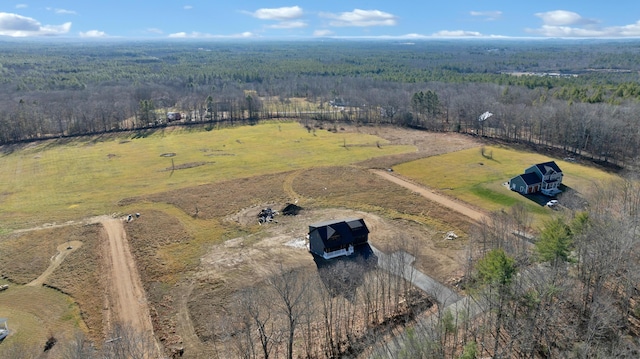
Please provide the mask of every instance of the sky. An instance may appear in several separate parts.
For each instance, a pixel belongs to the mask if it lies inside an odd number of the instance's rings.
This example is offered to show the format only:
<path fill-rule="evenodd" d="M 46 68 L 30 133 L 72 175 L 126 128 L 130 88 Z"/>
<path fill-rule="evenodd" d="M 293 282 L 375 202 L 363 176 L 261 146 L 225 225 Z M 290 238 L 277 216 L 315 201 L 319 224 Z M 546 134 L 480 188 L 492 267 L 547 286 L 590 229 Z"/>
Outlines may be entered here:
<path fill-rule="evenodd" d="M 418 0 L 370 1 L 348 0 L 285 1 L 267 0 L 258 1 L 240 0 L 52 0 L 0 0 L 0 38 L 39 38 L 132 39 L 274 39 L 354 38 L 371 39 L 491 38 L 640 38 L 640 0 L 618 0 L 614 2 L 581 0 L 532 1 L 504 0 L 446 0 L 438 1 Z"/>

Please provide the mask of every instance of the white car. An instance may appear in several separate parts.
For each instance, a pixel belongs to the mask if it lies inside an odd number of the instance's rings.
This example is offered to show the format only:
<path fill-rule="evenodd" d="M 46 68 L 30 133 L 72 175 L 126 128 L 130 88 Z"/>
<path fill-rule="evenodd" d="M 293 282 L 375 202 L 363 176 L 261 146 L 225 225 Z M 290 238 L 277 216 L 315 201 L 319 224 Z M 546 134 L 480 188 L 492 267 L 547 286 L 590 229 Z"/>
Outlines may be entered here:
<path fill-rule="evenodd" d="M 547 208 L 548 207 L 552 207 L 550 208 L 557 206 L 559 204 L 558 200 L 551 200 L 546 203 Z"/>

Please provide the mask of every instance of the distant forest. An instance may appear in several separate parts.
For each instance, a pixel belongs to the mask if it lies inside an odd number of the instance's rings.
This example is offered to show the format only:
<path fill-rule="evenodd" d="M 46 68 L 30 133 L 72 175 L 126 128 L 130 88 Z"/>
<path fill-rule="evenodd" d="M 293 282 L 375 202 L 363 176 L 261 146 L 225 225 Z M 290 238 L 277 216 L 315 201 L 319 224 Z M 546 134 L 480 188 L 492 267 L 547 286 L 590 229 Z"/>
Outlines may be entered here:
<path fill-rule="evenodd" d="M 596 160 L 627 166 L 635 163 L 640 145 L 640 41 L 555 40 L 533 41 L 349 41 L 251 42 L 74 42 L 0 41 L 0 145 L 49 138 L 138 129 L 166 125 L 167 110 L 183 113 L 183 123 L 242 122 L 282 117 L 363 124 L 389 124 L 435 131 L 455 131 L 541 146 L 551 146 Z M 480 115 L 488 111 L 494 115 L 481 122 Z"/>

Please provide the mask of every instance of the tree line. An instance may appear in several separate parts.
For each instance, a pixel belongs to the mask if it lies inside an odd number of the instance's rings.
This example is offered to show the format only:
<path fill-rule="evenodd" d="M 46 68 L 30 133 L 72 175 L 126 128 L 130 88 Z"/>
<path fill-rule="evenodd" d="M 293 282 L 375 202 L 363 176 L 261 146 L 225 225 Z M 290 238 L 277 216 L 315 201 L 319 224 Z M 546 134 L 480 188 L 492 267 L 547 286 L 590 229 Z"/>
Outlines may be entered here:
<path fill-rule="evenodd" d="M 97 44 L 82 47 L 71 44 L 30 45 L 1 43 L 0 68 L 4 78 L 0 82 L 0 144 L 41 139 L 147 128 L 166 124 L 166 112 L 181 111 L 187 123 L 251 121 L 281 117 L 326 121 L 407 126 L 435 131 L 455 131 L 544 146 L 554 146 L 578 154 L 585 154 L 599 160 L 627 164 L 635 160 L 640 143 L 636 129 L 640 90 L 637 79 L 639 48 L 636 43 L 603 42 L 591 47 L 580 42 L 557 44 L 502 42 L 419 42 L 415 44 L 342 42 L 312 43 L 199 43 L 195 44 L 131 43 Z M 488 110 L 495 115 L 487 121 L 478 121 L 478 116 Z M 311 104 L 304 107 L 291 98 L 304 98 Z M 340 98 L 346 105 L 339 108 L 330 104 Z M 530 75 L 512 75 L 513 71 L 530 71 Z M 618 64 L 612 63 L 612 53 L 621 57 Z M 573 76 L 550 76 L 555 71 Z"/>

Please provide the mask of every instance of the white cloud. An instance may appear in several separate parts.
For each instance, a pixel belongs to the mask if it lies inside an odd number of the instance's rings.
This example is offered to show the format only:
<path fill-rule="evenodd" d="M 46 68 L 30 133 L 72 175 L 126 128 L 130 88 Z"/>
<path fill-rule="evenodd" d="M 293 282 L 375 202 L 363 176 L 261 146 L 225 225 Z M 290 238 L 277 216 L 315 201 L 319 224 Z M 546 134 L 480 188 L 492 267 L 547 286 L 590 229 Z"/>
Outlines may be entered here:
<path fill-rule="evenodd" d="M 163 34 L 163 31 L 161 29 L 155 28 L 148 28 L 146 31 L 150 33 L 159 34 Z"/>
<path fill-rule="evenodd" d="M 72 10 L 60 9 L 55 9 L 55 13 L 58 14 L 66 14 L 77 15 L 77 12 Z"/>
<path fill-rule="evenodd" d="M 542 13 L 536 13 L 535 16 L 541 18 L 543 22 L 542 27 L 535 29 L 525 29 L 525 31 L 547 37 L 581 37 L 585 38 L 608 37 L 614 38 L 617 37 L 640 37 L 640 21 L 633 24 L 619 26 L 601 27 L 597 26 L 599 21 L 582 17 L 580 14 L 574 12 L 562 10 L 558 10 Z"/>
<path fill-rule="evenodd" d="M 561 10 L 552 11 L 540 13 L 537 13 L 534 15 L 542 19 L 544 25 L 551 26 L 583 25 L 595 24 L 597 21 L 590 19 L 584 18 L 577 13 L 569 11 Z"/>
<path fill-rule="evenodd" d="M 471 11 L 469 15 L 477 17 L 482 17 L 487 21 L 493 21 L 499 19 L 502 15 L 502 11 Z"/>
<path fill-rule="evenodd" d="M 26 4 L 16 4 L 15 7 L 17 9 L 21 9 L 26 8 L 29 6 Z"/>
<path fill-rule="evenodd" d="M 298 6 L 291 7 L 267 8 L 258 9 L 254 12 L 249 14 L 254 17 L 263 20 L 271 20 L 286 21 L 296 19 L 302 17 L 304 13 L 302 9 Z"/>
<path fill-rule="evenodd" d="M 185 39 L 204 38 L 249 38 L 256 37 L 256 35 L 250 32 L 245 32 L 237 34 L 225 35 L 215 35 L 206 33 L 194 32 L 189 33 L 185 32 L 180 32 L 174 33 L 168 35 L 169 38 Z"/>
<path fill-rule="evenodd" d="M 180 32 L 176 33 L 173 33 L 168 35 L 169 38 L 197 38 L 212 37 L 213 35 L 208 34 L 204 33 L 194 32 L 190 33 L 184 32 Z"/>
<path fill-rule="evenodd" d="M 79 35 L 80 37 L 87 38 L 94 38 L 107 37 L 107 35 L 105 32 L 97 30 L 89 30 L 91 31 L 84 32 L 80 32 Z"/>
<path fill-rule="evenodd" d="M 330 30 L 324 29 L 320 30 L 316 30 L 313 32 L 313 36 L 318 37 L 330 36 L 334 34 L 334 32 Z"/>
<path fill-rule="evenodd" d="M 193 8 L 193 6 L 191 5 L 185 5 L 183 8 L 183 9 L 188 10 L 194 9 Z"/>
<path fill-rule="evenodd" d="M 473 31 L 456 30 L 450 31 L 452 30 L 444 30 L 436 32 L 431 36 L 435 37 L 479 37 L 483 36 L 481 33 Z"/>
<path fill-rule="evenodd" d="M 43 25 L 35 19 L 11 13 L 0 12 L 0 35 L 15 37 L 41 36 L 66 34 L 70 31 L 72 23 L 68 22 L 61 25 Z"/>
<path fill-rule="evenodd" d="M 57 14 L 72 15 L 77 15 L 77 13 L 76 11 L 64 9 L 47 7 L 46 9 L 49 11 L 52 11 Z"/>
<path fill-rule="evenodd" d="M 640 37 L 640 20 L 636 22 L 636 23 L 628 25 L 610 28 L 610 30 L 615 31 L 621 36 L 628 37 Z"/>
<path fill-rule="evenodd" d="M 377 10 L 367 10 L 355 9 L 350 12 L 344 12 L 339 14 L 327 13 L 321 13 L 320 16 L 331 19 L 330 24 L 331 26 L 340 27 L 360 27 L 383 26 L 395 26 L 397 23 L 397 17 L 391 14 Z"/>
<path fill-rule="evenodd" d="M 268 26 L 268 28 L 277 29 L 285 29 L 302 28 L 307 26 L 307 23 L 304 21 L 284 21 L 277 24 L 272 25 Z"/>
<path fill-rule="evenodd" d="M 526 31 L 548 37 L 581 37 L 590 38 L 605 37 L 609 38 L 632 37 L 640 37 L 640 21 L 633 24 L 622 26 L 617 26 L 602 28 L 585 28 L 565 26 L 554 26 L 544 25 L 537 29 L 526 29 Z"/>

